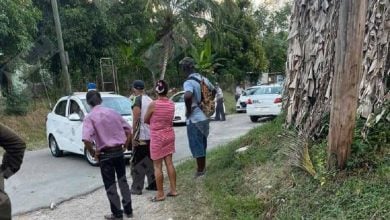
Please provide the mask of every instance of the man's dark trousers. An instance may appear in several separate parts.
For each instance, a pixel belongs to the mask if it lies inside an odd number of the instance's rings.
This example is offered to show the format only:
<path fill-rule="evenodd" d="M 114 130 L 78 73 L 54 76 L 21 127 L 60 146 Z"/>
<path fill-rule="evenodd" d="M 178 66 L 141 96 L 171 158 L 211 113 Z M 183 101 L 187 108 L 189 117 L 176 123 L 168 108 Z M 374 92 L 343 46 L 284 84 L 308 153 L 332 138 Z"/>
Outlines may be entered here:
<path fill-rule="evenodd" d="M 225 114 L 223 106 L 223 98 L 219 98 L 221 99 L 217 99 L 216 112 L 215 120 L 220 120 L 224 121 L 226 120 L 225 118 Z"/>
<path fill-rule="evenodd" d="M 156 185 L 154 173 L 153 163 L 150 157 L 150 146 L 149 148 L 150 141 L 145 141 L 147 145 L 141 145 L 134 147 L 134 155 L 131 162 L 131 174 L 133 179 L 132 188 L 131 186 L 132 191 L 137 192 L 142 192 L 144 185 L 145 176 L 147 177 L 149 190 L 150 189 L 156 189 Z"/>
<path fill-rule="evenodd" d="M 122 197 L 122 203 L 124 210 L 125 214 L 132 214 L 132 210 L 131 195 L 125 172 L 125 163 L 123 153 L 119 151 L 119 153 L 106 154 L 100 156 L 100 163 L 101 173 L 106 191 L 110 204 L 112 214 L 116 217 L 123 217 L 123 210 L 121 209 L 121 205 L 119 196 L 117 192 L 115 173 L 117 176 L 118 183 Z"/>

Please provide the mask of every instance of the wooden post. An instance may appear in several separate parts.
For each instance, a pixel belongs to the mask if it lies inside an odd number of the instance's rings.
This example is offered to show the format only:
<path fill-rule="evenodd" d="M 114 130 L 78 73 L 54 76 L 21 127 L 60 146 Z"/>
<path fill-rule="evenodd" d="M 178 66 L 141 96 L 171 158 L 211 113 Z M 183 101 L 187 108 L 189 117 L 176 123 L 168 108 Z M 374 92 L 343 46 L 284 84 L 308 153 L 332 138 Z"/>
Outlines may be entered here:
<path fill-rule="evenodd" d="M 362 68 L 363 46 L 364 34 L 368 0 L 341 0 L 340 4 L 338 28 L 335 49 L 335 70 L 332 82 L 332 97 L 331 104 L 330 127 L 328 138 L 328 167 L 333 169 L 336 165 L 340 169 L 344 169 L 348 158 L 350 155 L 351 147 L 355 125 L 355 120 L 358 101 L 358 87 L 362 77 Z"/>
<path fill-rule="evenodd" d="M 66 53 L 64 49 L 64 45 L 62 36 L 62 32 L 60 20 L 58 10 L 57 0 L 51 0 L 51 2 L 53 13 L 54 20 L 55 24 L 55 28 L 57 36 L 58 45 L 60 58 L 62 70 L 63 75 L 64 73 L 66 90 L 66 95 L 70 95 L 72 93 L 71 82 L 70 77 L 68 71 L 68 65 L 66 57 Z"/>

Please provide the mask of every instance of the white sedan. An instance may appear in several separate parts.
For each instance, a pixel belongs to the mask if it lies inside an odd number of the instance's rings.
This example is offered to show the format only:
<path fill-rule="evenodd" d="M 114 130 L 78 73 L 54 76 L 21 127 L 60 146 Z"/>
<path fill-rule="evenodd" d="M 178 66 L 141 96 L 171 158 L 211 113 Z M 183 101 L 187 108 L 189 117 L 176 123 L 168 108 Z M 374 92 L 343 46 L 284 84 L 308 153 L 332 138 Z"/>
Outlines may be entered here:
<path fill-rule="evenodd" d="M 173 122 L 174 124 L 178 124 L 185 123 L 186 121 L 186 117 L 185 115 L 186 111 L 184 99 L 184 91 L 180 91 L 171 96 L 170 99 L 171 100 L 174 102 L 175 106 L 175 110 Z M 214 114 L 209 118 L 214 119 L 215 117 L 215 111 Z M 223 105 L 225 112 L 226 115 L 225 105 Z"/>
<path fill-rule="evenodd" d="M 261 87 L 259 86 L 253 86 L 244 90 L 238 99 L 236 103 L 236 112 L 238 113 L 242 112 L 246 112 L 246 107 L 248 103 L 248 98 L 256 88 Z"/>
<path fill-rule="evenodd" d="M 281 111 L 282 101 L 281 93 L 283 88 L 279 85 L 264 85 L 256 88 L 252 94 L 248 99 L 247 109 L 246 107 L 247 114 L 252 122 L 256 122 L 260 117 L 267 116 L 274 116 L 279 115 Z"/>
<path fill-rule="evenodd" d="M 83 120 L 90 110 L 90 108 L 86 101 L 86 93 L 76 93 L 70 96 L 65 96 L 59 99 L 51 112 L 47 115 L 46 124 L 46 133 L 50 151 L 53 156 L 58 157 L 63 155 L 63 151 L 65 151 L 77 154 L 84 155 L 89 164 L 95 166 L 99 163 L 92 157 L 88 151 L 84 149 L 84 144 L 82 141 L 82 134 Z M 102 101 L 102 105 L 113 109 L 120 113 L 125 120 L 132 126 L 132 118 L 131 103 L 128 98 L 123 96 L 109 93 L 101 92 Z M 130 149 L 125 151 L 125 158 L 129 159 L 131 155 Z"/>

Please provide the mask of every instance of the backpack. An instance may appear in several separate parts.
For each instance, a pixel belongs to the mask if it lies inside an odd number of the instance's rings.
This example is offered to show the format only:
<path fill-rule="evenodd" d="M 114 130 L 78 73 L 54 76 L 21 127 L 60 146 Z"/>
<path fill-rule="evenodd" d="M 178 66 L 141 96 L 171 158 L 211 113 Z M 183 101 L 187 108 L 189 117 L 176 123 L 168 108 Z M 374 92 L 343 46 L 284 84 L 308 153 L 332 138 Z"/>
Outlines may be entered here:
<path fill-rule="evenodd" d="M 202 78 L 200 81 L 198 78 L 192 76 L 192 77 L 187 78 L 193 80 L 194 80 L 200 84 L 201 94 L 201 102 L 197 104 L 199 104 L 199 106 L 204 113 L 207 117 L 211 117 L 214 114 L 215 110 L 215 99 L 216 91 L 215 89 L 211 90 L 208 86 L 203 77 Z"/>

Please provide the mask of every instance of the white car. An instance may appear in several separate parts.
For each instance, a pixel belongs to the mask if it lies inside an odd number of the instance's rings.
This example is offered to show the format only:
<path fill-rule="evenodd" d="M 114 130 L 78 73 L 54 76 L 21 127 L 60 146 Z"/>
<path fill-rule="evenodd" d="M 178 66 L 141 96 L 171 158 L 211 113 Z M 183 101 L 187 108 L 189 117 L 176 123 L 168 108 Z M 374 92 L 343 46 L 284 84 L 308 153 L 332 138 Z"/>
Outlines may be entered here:
<path fill-rule="evenodd" d="M 83 118 L 89 113 L 90 108 L 86 101 L 86 93 L 74 93 L 73 95 L 61 97 L 58 101 L 51 112 L 47 115 L 46 124 L 46 132 L 49 148 L 53 156 L 57 157 L 62 156 L 64 150 L 65 151 L 77 154 L 84 155 L 87 161 L 93 166 L 97 166 L 98 164 L 86 149 L 84 151 L 84 144 L 82 141 L 82 136 Z M 102 105 L 113 109 L 120 113 L 125 120 L 132 126 L 132 118 L 131 103 L 129 99 L 123 96 L 109 93 L 100 92 L 103 101 Z M 131 151 L 129 149 L 125 151 L 125 158 L 128 159 L 131 157 Z"/>
<path fill-rule="evenodd" d="M 259 87 L 255 89 L 251 96 L 249 97 L 246 111 L 252 122 L 256 122 L 260 117 L 267 116 L 276 116 L 280 114 L 282 105 L 282 86 L 278 85 L 264 85 Z"/>
<path fill-rule="evenodd" d="M 246 112 L 246 109 L 249 97 L 255 89 L 259 87 L 260 86 L 252 86 L 243 91 L 236 103 L 236 112 L 238 113 L 242 112 Z"/>
<path fill-rule="evenodd" d="M 173 122 L 174 124 L 185 123 L 186 121 L 186 117 L 185 115 L 186 111 L 184 99 L 184 91 L 179 91 L 181 92 L 176 93 L 170 97 L 170 101 L 171 100 L 174 102 L 175 106 L 175 110 Z M 214 119 L 215 117 L 215 111 L 214 114 L 209 118 Z M 226 115 L 225 105 L 223 105 L 224 107 L 225 113 Z"/>
<path fill-rule="evenodd" d="M 186 114 L 185 116 L 186 111 L 184 99 L 184 91 L 183 91 L 176 93 L 170 97 L 170 100 L 174 102 L 175 106 L 175 110 L 173 122 L 174 124 L 185 123 L 186 121 Z"/>

